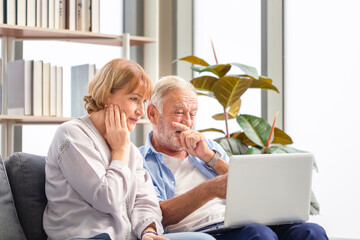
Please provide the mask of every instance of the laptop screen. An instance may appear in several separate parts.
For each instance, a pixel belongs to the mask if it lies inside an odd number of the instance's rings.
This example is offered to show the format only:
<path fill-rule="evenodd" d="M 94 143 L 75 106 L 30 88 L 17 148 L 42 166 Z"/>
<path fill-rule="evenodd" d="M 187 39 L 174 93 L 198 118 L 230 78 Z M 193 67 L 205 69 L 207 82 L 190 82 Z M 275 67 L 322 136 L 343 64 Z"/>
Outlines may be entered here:
<path fill-rule="evenodd" d="M 289 153 L 287 154 L 270 154 L 248 155 L 234 155 L 230 157 L 226 204 L 225 223 L 225 227 L 237 227 L 251 223 L 257 223 L 269 225 L 288 223 L 299 221 L 305 221 L 309 218 L 312 176 L 313 154 L 309 153 Z"/>

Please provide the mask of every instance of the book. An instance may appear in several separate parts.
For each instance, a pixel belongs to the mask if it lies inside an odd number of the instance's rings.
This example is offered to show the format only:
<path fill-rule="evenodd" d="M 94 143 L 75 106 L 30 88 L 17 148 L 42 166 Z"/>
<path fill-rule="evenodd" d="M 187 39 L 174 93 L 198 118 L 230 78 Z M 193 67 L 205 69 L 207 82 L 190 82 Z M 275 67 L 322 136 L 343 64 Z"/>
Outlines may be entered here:
<path fill-rule="evenodd" d="M 41 27 L 42 19 L 42 0 L 36 0 L 36 27 Z"/>
<path fill-rule="evenodd" d="M 41 61 L 35 61 L 34 63 L 33 76 L 33 115 L 36 116 L 42 116 L 42 109 L 43 101 L 42 97 L 43 93 L 42 87 L 43 83 L 42 84 L 43 66 L 43 62 Z"/>
<path fill-rule="evenodd" d="M 81 31 L 83 31 L 87 32 L 91 30 L 90 28 L 91 24 L 91 0 L 82 0 L 82 4 L 81 11 L 82 11 L 81 16 L 82 20 L 81 21 Z"/>
<path fill-rule="evenodd" d="M 32 115 L 32 92 L 33 80 L 32 76 L 33 70 L 33 61 L 26 61 L 22 59 L 20 60 L 12 61 L 8 63 L 7 68 L 8 73 L 7 84 L 7 115 Z"/>
<path fill-rule="evenodd" d="M 76 25 L 76 29 L 77 31 L 81 31 L 82 29 L 82 0 L 76 0 L 76 22 L 75 20 Z"/>
<path fill-rule="evenodd" d="M 55 0 L 55 28 L 58 29 L 65 29 L 66 27 L 66 0 Z"/>
<path fill-rule="evenodd" d="M 33 69 L 34 61 L 32 60 L 28 61 L 25 61 L 25 72 L 24 70 L 25 75 L 24 77 L 25 91 L 24 96 L 25 94 L 25 115 L 33 115 L 33 108 L 32 101 L 33 95 L 32 97 L 33 91 Z"/>
<path fill-rule="evenodd" d="M 3 91 L 2 93 L 3 85 L 3 81 L 2 66 L 2 60 L 0 57 L 0 114 L 3 114 L 3 108 L 2 110 L 3 104 Z"/>
<path fill-rule="evenodd" d="M 66 0 L 58 0 L 60 1 L 59 6 L 59 28 L 62 29 L 66 29 L 66 23 L 67 25 L 66 20 L 67 20 L 66 17 Z"/>
<path fill-rule="evenodd" d="M 50 69 L 50 116 L 56 116 L 56 89 L 57 83 L 56 85 L 56 80 L 57 72 L 56 74 L 57 67 L 55 66 L 51 66 Z"/>
<path fill-rule="evenodd" d="M 76 16 L 77 18 L 76 9 L 77 5 L 76 4 L 76 0 L 67 0 L 66 6 L 67 10 L 67 29 L 75 31 L 76 29 Z"/>
<path fill-rule="evenodd" d="M 27 9 L 26 18 L 27 16 L 26 24 L 27 26 L 34 27 L 36 26 L 36 0 L 27 0 Z"/>
<path fill-rule="evenodd" d="M 55 20 L 56 16 L 55 10 L 56 12 L 55 5 L 55 0 L 48 0 L 48 28 L 55 28 L 56 18 Z"/>
<path fill-rule="evenodd" d="M 16 4 L 15 0 L 6 0 L 6 23 L 10 25 L 15 25 L 16 23 Z"/>
<path fill-rule="evenodd" d="M 48 15 L 49 17 L 48 10 L 48 0 L 42 0 L 41 3 L 41 27 L 44 28 L 48 28 L 49 24 L 48 26 Z"/>
<path fill-rule="evenodd" d="M 0 0 L 0 24 L 1 24 L 5 23 L 4 16 L 4 11 L 6 8 L 4 6 L 4 1 L 2 0 Z M 6 7 L 6 4 L 5 5 Z"/>
<path fill-rule="evenodd" d="M 91 31 L 96 33 L 100 33 L 100 0 L 91 0 Z"/>
<path fill-rule="evenodd" d="M 16 24 L 20 26 L 26 26 L 26 0 L 17 0 L 16 11 L 17 9 L 16 20 L 17 20 Z"/>
<path fill-rule="evenodd" d="M 59 65 L 56 70 L 56 116 L 58 117 L 62 117 L 63 115 L 63 110 L 62 112 L 63 104 L 63 67 L 59 67 Z"/>
<path fill-rule="evenodd" d="M 50 116 L 50 70 L 51 66 L 50 63 L 44 63 L 43 66 L 43 71 L 42 82 L 43 86 L 42 91 L 43 102 L 42 107 L 42 115 L 45 116 Z"/>
<path fill-rule="evenodd" d="M 95 64 L 84 64 L 82 65 L 72 66 L 71 69 L 71 116 L 74 117 L 79 117 L 87 114 L 86 109 L 85 111 L 83 97 L 88 94 L 87 90 L 87 86 L 90 80 L 95 75 L 96 67 L 95 69 Z"/>

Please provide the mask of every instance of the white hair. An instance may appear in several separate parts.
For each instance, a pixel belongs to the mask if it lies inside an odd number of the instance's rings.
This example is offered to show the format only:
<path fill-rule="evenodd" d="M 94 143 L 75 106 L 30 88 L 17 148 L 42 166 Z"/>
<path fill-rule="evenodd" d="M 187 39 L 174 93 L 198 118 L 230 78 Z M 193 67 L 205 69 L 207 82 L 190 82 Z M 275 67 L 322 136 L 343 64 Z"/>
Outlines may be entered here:
<path fill-rule="evenodd" d="M 154 86 L 153 94 L 149 102 L 149 104 L 153 104 L 162 115 L 163 110 L 163 106 L 164 104 L 163 99 L 166 94 L 174 90 L 179 90 L 190 93 L 193 93 L 196 98 L 197 94 L 195 89 L 193 85 L 189 82 L 177 76 L 169 75 L 171 76 L 166 76 L 157 81 Z"/>

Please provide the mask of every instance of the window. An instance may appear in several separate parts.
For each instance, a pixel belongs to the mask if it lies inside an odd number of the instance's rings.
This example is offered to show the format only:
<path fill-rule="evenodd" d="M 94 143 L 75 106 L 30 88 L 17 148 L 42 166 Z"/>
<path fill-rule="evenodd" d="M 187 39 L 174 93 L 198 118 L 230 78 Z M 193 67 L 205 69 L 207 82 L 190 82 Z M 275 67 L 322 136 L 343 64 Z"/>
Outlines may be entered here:
<path fill-rule="evenodd" d="M 210 0 L 194 0 L 194 55 L 203 59 L 210 64 L 216 64 L 211 45 L 210 38 L 213 42 L 219 63 L 241 63 L 255 67 L 260 75 L 261 63 L 261 7 L 260 0 L 255 1 L 251 0 L 226 0 L 222 1 Z M 214 99 L 203 96 L 199 96 L 199 110 L 197 116 L 197 120 L 196 129 L 217 128 L 225 131 L 225 125 L 224 121 L 216 121 L 210 117 L 218 113 L 223 113 L 223 107 Z M 261 116 L 261 94 L 259 89 L 248 89 L 242 97 L 242 105 L 240 109 L 240 113 Z M 229 133 L 241 130 L 235 119 L 229 120 Z M 204 133 L 208 138 L 224 137 L 220 133 Z M 235 74 L 242 71 L 232 68 L 230 73 Z"/>
<path fill-rule="evenodd" d="M 359 28 L 360 16 L 357 11 L 360 7 L 360 2 L 356 0 L 336 0 L 332 1 L 320 0 L 316 1 L 307 0 L 303 1 L 285 1 L 285 101 L 285 130 L 293 139 L 295 147 L 314 153 L 319 169 L 319 173 L 314 172 L 313 183 L 313 189 L 320 204 L 320 215 L 310 218 L 323 226 L 331 237 L 360 238 L 360 232 L 358 216 L 360 212 L 360 158 L 358 152 L 360 130 L 359 126 L 360 112 L 358 105 L 360 98 L 359 92 L 360 84 L 359 74 L 360 68 L 360 32 Z"/>

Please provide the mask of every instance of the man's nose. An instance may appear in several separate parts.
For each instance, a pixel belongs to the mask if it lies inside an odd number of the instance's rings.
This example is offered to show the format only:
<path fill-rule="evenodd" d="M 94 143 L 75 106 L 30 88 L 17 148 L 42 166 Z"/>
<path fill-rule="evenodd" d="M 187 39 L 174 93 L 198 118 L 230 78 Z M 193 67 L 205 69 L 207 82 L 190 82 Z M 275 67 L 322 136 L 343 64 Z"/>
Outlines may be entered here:
<path fill-rule="evenodd" d="M 191 119 L 190 114 L 184 114 L 183 118 L 182 123 L 187 126 L 190 127 L 191 123 Z"/>

